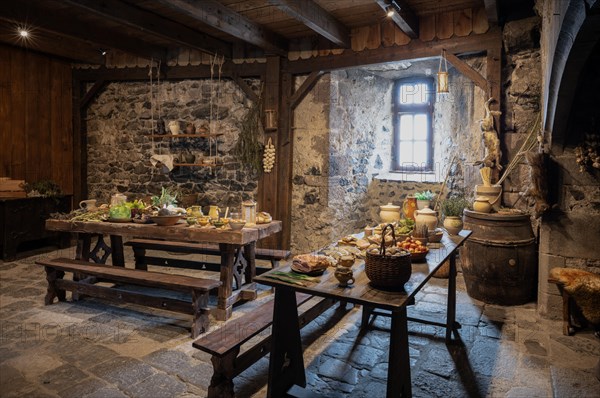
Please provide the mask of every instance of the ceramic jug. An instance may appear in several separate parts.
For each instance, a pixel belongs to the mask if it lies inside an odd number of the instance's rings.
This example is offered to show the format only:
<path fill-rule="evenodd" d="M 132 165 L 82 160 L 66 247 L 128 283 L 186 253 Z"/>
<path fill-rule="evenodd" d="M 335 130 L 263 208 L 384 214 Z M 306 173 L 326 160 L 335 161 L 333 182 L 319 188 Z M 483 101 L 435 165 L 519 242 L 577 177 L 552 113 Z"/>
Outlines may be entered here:
<path fill-rule="evenodd" d="M 417 202 L 415 197 L 413 196 L 407 196 L 404 202 L 402 207 L 405 217 L 406 218 L 410 218 L 414 220 L 415 218 L 415 212 L 417 209 Z"/>
<path fill-rule="evenodd" d="M 88 200 L 84 200 L 79 203 L 80 208 L 86 211 L 96 211 L 97 209 L 97 200 L 95 199 L 90 199 Z"/>
<path fill-rule="evenodd" d="M 208 214 L 209 216 L 212 220 L 216 220 L 219 219 L 219 214 L 220 208 L 217 206 L 211 205 L 210 207 L 209 205 L 209 210 Z"/>
<path fill-rule="evenodd" d="M 180 133 L 180 126 L 178 121 L 172 121 L 170 122 L 169 122 L 168 126 L 171 133 L 171 134 L 176 135 Z"/>
<path fill-rule="evenodd" d="M 417 210 L 415 214 L 415 221 L 417 225 L 427 225 L 428 230 L 433 230 L 436 228 L 438 221 L 438 214 L 436 211 L 432 210 L 428 207 L 426 207 L 422 210 Z"/>
<path fill-rule="evenodd" d="M 203 216 L 203 215 L 201 207 L 202 206 L 195 205 L 188 207 L 186 210 L 189 216 L 194 217 L 199 217 Z"/>
<path fill-rule="evenodd" d="M 379 213 L 382 223 L 389 223 L 400 220 L 400 206 L 393 205 L 391 202 L 386 205 L 380 206 L 380 213 Z"/>

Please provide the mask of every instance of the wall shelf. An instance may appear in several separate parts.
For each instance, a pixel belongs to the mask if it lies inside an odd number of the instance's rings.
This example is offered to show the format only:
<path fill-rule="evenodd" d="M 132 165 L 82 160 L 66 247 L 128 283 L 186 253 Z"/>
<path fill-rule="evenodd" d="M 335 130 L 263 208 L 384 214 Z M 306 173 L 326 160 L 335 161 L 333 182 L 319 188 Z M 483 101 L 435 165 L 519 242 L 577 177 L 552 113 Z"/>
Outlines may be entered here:
<path fill-rule="evenodd" d="M 180 134 L 152 135 L 148 135 L 146 136 L 155 139 L 161 139 L 166 138 L 164 139 L 179 138 L 210 138 L 222 136 L 225 134 L 223 133 L 218 133 L 214 134 Z"/>
<path fill-rule="evenodd" d="M 202 163 L 173 163 L 173 166 L 182 167 L 221 167 L 226 165 L 235 164 L 235 162 L 229 162 L 227 163 L 214 163 L 210 164 Z"/>

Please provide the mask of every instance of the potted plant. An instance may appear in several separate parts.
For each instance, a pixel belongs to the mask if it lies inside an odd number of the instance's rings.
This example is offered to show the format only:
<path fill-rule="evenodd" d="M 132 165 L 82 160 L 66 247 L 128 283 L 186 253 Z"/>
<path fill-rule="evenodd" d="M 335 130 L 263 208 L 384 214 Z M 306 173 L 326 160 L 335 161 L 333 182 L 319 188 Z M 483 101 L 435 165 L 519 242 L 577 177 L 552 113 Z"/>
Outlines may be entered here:
<path fill-rule="evenodd" d="M 162 187 L 160 196 L 152 196 L 152 205 L 159 209 L 159 216 L 166 215 L 170 215 L 170 211 L 167 208 L 170 206 L 175 206 L 177 202 L 176 198 L 178 194 L 169 188 Z"/>
<path fill-rule="evenodd" d="M 458 232 L 462 230 L 463 224 L 462 217 L 464 209 L 468 207 L 468 201 L 462 197 L 453 197 L 445 200 L 442 204 L 442 212 L 444 216 L 444 220 L 443 224 L 445 229 L 447 230 L 449 234 L 454 235 L 458 234 Z"/>
<path fill-rule="evenodd" d="M 431 201 L 435 195 L 429 190 L 421 192 L 415 194 L 415 196 L 417 200 L 417 209 L 420 210 L 424 209 L 426 207 L 431 207 Z"/>

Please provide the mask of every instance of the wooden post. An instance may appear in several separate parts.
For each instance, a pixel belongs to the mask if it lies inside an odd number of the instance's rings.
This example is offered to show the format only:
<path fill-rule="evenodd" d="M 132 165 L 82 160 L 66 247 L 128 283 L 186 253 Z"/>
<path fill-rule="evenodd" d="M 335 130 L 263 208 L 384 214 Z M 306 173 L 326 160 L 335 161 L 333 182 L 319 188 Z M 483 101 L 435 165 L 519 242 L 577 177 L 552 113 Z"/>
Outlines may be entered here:
<path fill-rule="evenodd" d="M 278 187 L 278 177 L 281 164 L 287 160 L 281 157 L 279 149 L 281 145 L 278 130 L 265 130 L 265 143 L 270 137 L 276 149 L 276 159 L 273 171 L 269 173 L 262 173 L 259 182 L 257 203 L 258 202 L 258 211 L 268 211 L 274 218 L 279 219 L 279 206 L 280 200 L 279 195 L 285 191 L 285 187 Z M 264 110 L 274 110 L 279 114 L 281 113 L 280 98 L 280 81 L 281 61 L 280 56 L 268 56 L 267 61 L 265 79 L 264 106 Z M 261 241 L 261 246 L 269 248 L 280 248 L 280 243 L 278 238 L 274 236 Z"/>
<path fill-rule="evenodd" d="M 72 84 L 72 112 L 73 134 L 73 203 L 78 203 L 87 197 L 87 140 L 82 128 L 82 123 L 83 117 L 80 105 L 82 96 L 82 81 L 73 77 Z"/>

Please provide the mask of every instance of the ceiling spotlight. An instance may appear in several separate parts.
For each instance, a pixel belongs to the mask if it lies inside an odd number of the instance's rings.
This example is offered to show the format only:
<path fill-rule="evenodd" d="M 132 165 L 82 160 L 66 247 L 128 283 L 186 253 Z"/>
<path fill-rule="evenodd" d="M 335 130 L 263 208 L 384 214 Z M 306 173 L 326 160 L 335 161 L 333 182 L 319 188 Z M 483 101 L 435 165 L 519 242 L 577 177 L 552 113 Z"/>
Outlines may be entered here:
<path fill-rule="evenodd" d="M 100 52 L 102 56 L 105 56 L 107 54 L 107 50 L 103 49 L 100 49 Z"/>
<path fill-rule="evenodd" d="M 30 33 L 29 32 L 28 30 L 24 29 L 20 29 L 19 28 L 18 33 L 22 38 L 28 38 Z"/>
<path fill-rule="evenodd" d="M 386 7 L 386 13 L 387 17 L 393 17 L 395 13 L 395 11 L 392 5 L 390 5 Z"/>

